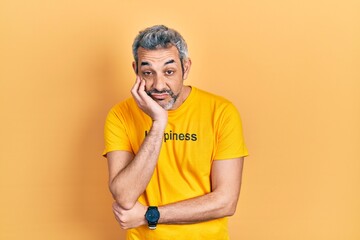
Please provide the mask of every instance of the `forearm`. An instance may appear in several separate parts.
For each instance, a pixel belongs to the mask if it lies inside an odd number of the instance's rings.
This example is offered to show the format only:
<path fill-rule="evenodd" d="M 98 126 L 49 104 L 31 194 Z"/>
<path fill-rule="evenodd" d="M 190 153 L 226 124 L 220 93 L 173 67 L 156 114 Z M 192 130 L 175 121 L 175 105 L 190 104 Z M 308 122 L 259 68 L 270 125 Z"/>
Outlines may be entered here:
<path fill-rule="evenodd" d="M 241 182 L 243 158 L 236 158 L 228 161 L 214 161 L 212 168 L 211 179 L 212 192 L 207 194 L 161 206 L 158 206 L 160 214 L 159 224 L 188 224 L 206 221 L 233 215 L 235 213 L 241 186 Z M 131 209 L 124 209 L 116 205 L 114 211 L 119 220 L 120 225 L 125 229 L 137 227 L 146 224 L 144 216 L 146 211 L 147 206 L 138 203 Z"/>
<path fill-rule="evenodd" d="M 237 196 L 229 197 L 226 193 L 216 192 L 212 192 L 202 196 L 159 207 L 160 215 L 159 223 L 166 224 L 187 224 L 206 221 L 224 217 L 233 215 L 235 212 L 238 198 Z"/>
<path fill-rule="evenodd" d="M 166 122 L 154 122 L 149 132 L 145 138 L 138 152 L 134 158 L 129 164 L 116 175 L 110 184 L 110 189 L 116 201 L 123 207 L 128 209 L 133 207 L 139 197 L 145 190 L 152 176 L 157 163 L 163 139 L 163 135 L 166 124 Z"/>
<path fill-rule="evenodd" d="M 167 205 L 163 206 L 160 206 L 160 223 L 171 224 L 181 224 L 192 223 L 210 220 L 232 215 L 235 213 L 238 199 L 240 193 L 242 172 L 243 158 L 237 158 L 235 159 L 219 161 L 214 161 L 212 166 L 211 179 L 212 192 L 201 196 Z"/>
<path fill-rule="evenodd" d="M 214 192 L 194 198 L 158 207 L 160 214 L 159 224 L 189 224 L 207 221 L 233 215 L 235 211 L 237 200 L 226 198 L 223 193 Z M 135 228 L 147 224 L 147 222 L 144 216 L 148 208 L 138 202 L 130 209 L 125 209 L 115 202 L 113 205 L 113 210 L 116 218 L 123 229 Z"/>

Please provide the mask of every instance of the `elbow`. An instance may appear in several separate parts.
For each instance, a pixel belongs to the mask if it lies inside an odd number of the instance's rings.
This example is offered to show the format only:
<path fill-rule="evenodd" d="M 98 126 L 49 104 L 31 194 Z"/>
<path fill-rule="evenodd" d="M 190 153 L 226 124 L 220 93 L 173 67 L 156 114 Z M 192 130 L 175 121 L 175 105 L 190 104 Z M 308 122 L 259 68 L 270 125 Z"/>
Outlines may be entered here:
<path fill-rule="evenodd" d="M 134 206 L 136 203 L 136 201 L 131 201 L 123 199 L 118 197 L 119 198 L 114 197 L 115 200 L 119 207 L 120 207 L 125 210 L 131 210 Z"/>
<path fill-rule="evenodd" d="M 228 206 L 228 207 L 226 211 L 226 216 L 229 217 L 234 215 L 236 211 L 236 204 L 235 204 Z"/>
<path fill-rule="evenodd" d="M 137 199 L 130 199 L 130 195 L 129 197 L 128 194 L 123 194 L 119 193 L 114 189 L 110 186 L 110 191 L 114 199 L 118 206 L 125 210 L 129 210 L 133 208 L 137 201 Z"/>
<path fill-rule="evenodd" d="M 236 213 L 237 203 L 237 199 L 229 199 L 224 201 L 223 202 L 223 209 L 222 207 L 223 215 L 224 217 L 228 217 L 232 216 Z"/>
<path fill-rule="evenodd" d="M 117 194 L 112 192 L 113 198 L 119 207 L 120 207 L 125 210 L 131 210 L 134 206 L 136 204 L 137 200 L 133 200 L 128 198 L 130 197 L 125 197 L 121 194 Z"/>

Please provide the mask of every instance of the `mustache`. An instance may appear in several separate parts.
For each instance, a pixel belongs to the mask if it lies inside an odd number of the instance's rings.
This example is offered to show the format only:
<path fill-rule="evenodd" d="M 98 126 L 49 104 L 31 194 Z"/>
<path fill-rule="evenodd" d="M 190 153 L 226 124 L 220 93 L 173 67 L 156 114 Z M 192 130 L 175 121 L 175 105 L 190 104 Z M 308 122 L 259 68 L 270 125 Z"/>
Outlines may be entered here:
<path fill-rule="evenodd" d="M 160 91 L 156 89 L 151 89 L 153 90 L 146 91 L 146 92 L 149 96 L 154 93 L 158 94 L 162 94 L 166 93 L 170 95 L 171 96 L 175 95 L 174 94 L 171 90 L 162 90 Z"/>

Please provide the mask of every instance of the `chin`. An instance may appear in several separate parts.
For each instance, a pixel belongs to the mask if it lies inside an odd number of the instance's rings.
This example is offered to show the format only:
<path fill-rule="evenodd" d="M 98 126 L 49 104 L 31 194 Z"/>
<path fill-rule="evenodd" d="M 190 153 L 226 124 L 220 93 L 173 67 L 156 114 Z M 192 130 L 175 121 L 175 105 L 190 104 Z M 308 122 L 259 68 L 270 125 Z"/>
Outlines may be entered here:
<path fill-rule="evenodd" d="M 163 109 L 168 110 L 170 110 L 173 106 L 173 104 L 172 103 L 168 103 L 166 104 L 160 105 Z"/>
<path fill-rule="evenodd" d="M 162 104 L 160 104 L 161 107 L 166 110 L 171 110 L 175 102 L 174 99 L 171 99 L 168 103 Z"/>

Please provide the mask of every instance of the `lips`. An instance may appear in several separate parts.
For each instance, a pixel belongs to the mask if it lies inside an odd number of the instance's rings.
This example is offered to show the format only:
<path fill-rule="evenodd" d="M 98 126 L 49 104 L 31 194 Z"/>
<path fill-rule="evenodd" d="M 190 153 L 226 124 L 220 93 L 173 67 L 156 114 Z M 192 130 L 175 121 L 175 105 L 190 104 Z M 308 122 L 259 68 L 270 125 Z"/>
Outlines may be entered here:
<path fill-rule="evenodd" d="M 152 93 L 151 96 L 153 99 L 159 100 L 163 100 L 169 96 L 169 94 L 165 93 L 157 94 L 159 93 Z"/>

